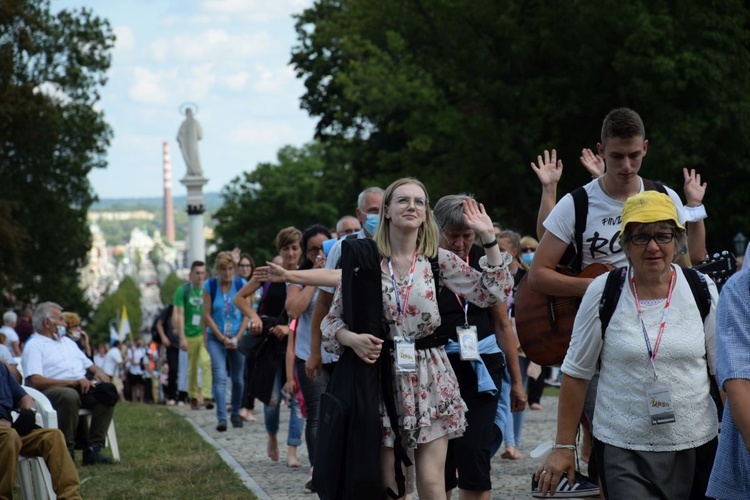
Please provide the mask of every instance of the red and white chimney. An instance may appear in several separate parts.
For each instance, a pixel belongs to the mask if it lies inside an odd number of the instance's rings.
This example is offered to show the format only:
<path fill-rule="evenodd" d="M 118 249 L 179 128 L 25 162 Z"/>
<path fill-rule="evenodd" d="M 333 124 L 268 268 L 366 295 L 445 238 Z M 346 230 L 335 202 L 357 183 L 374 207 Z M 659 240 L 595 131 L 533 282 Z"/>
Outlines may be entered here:
<path fill-rule="evenodd" d="M 164 234 L 165 240 L 169 243 L 174 243 L 175 239 L 175 234 L 174 213 L 172 195 L 171 162 L 168 141 L 163 141 L 163 160 L 164 182 Z"/>

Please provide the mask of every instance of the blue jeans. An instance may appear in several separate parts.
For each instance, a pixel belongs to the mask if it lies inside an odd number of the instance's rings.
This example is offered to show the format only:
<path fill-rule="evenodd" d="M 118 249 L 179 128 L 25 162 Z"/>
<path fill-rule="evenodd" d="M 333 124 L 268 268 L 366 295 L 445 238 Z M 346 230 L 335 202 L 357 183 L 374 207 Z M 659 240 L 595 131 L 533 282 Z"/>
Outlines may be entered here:
<path fill-rule="evenodd" d="M 517 412 L 510 412 L 510 405 L 507 416 L 506 429 L 504 433 L 504 438 L 506 446 L 510 446 L 519 447 L 521 440 L 521 436 L 525 415 L 525 411 Z M 518 356 L 523 386 L 526 387 L 527 377 L 527 371 L 529 362 L 527 358 Z M 505 378 L 508 380 L 508 385 L 510 385 L 510 375 L 506 366 Z M 510 392 L 508 388 L 508 397 Z"/>
<path fill-rule="evenodd" d="M 264 418 L 266 430 L 269 435 L 277 435 L 279 428 L 280 408 L 280 404 L 282 396 L 281 391 L 286 378 L 285 373 L 285 362 L 284 357 L 280 356 L 273 387 L 270 405 L 264 405 Z M 289 406 L 291 411 L 289 423 L 287 442 L 287 446 L 300 446 L 302 441 L 301 439 L 305 421 L 302 416 L 296 394 L 291 394 Z"/>
<path fill-rule="evenodd" d="M 307 413 L 307 417 L 306 421 L 307 425 L 305 433 L 306 437 L 306 444 L 311 465 L 314 465 L 315 449 L 318 427 L 320 402 L 321 396 L 326 388 L 335 364 L 323 364 L 322 369 L 317 378 L 313 381 L 306 376 L 305 367 L 305 360 L 296 357 L 295 364 L 299 381 L 300 387 L 304 397 Z"/>
<path fill-rule="evenodd" d="M 231 390 L 231 414 L 238 415 L 241 404 L 243 389 L 243 378 L 244 356 L 236 349 L 228 350 L 209 332 L 207 342 L 207 349 L 211 359 L 213 380 L 212 385 L 212 390 L 216 405 L 217 418 L 219 422 L 227 422 L 226 403 L 227 360 L 229 367 L 232 385 Z"/>

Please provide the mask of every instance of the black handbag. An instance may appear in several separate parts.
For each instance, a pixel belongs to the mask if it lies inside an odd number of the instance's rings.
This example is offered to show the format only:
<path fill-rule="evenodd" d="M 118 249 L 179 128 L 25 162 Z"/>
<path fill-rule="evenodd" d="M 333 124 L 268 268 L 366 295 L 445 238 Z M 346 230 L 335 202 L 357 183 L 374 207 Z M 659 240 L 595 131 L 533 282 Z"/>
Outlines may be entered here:
<path fill-rule="evenodd" d="M 269 336 L 273 335 L 270 331 L 270 329 L 284 322 L 287 316 L 285 310 L 282 314 L 275 318 L 267 316 L 260 316 L 263 323 L 263 328 L 261 334 L 256 334 L 248 331 L 241 339 L 237 346 L 238 351 L 245 357 L 255 357 L 262 345 L 268 340 Z"/>

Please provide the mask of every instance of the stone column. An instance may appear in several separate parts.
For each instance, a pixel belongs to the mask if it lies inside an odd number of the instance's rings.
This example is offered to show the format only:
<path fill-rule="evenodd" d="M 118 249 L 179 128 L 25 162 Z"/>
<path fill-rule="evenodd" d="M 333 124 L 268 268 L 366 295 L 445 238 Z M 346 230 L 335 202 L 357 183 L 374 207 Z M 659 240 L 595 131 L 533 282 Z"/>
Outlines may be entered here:
<path fill-rule="evenodd" d="M 205 210 L 203 194 L 203 187 L 209 180 L 201 176 L 187 176 L 180 181 L 188 189 L 188 196 L 187 209 L 189 217 L 188 268 L 194 260 L 205 261 L 205 244 L 203 226 L 203 214 Z"/>

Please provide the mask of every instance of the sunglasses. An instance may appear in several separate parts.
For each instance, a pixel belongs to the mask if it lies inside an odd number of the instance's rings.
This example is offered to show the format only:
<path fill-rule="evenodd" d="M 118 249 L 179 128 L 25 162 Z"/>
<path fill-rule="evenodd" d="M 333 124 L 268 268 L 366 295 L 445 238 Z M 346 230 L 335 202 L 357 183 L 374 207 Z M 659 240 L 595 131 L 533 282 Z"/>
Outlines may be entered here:
<path fill-rule="evenodd" d="M 521 248 L 521 253 L 534 253 L 536 249 L 535 247 L 525 247 Z"/>

